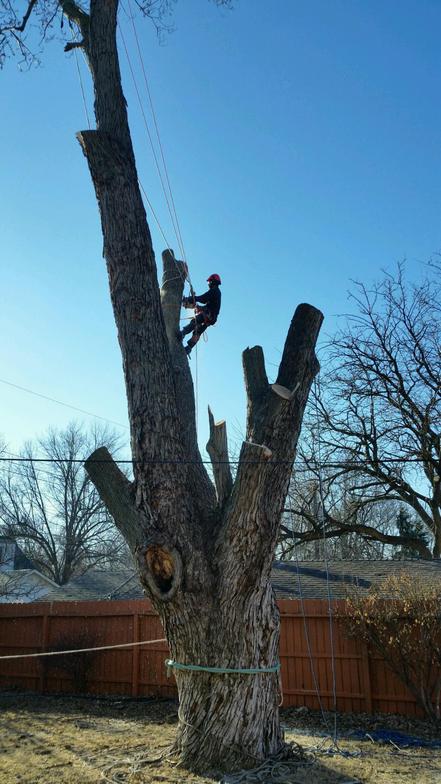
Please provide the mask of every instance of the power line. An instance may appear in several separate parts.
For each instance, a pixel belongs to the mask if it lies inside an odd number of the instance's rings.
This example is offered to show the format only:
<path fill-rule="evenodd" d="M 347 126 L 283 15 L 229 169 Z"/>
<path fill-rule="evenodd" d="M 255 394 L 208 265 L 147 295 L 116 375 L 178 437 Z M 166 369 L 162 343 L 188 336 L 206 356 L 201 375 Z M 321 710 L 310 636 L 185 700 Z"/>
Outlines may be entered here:
<path fill-rule="evenodd" d="M 177 458 L 166 458 L 124 459 L 98 459 L 80 458 L 76 459 L 66 458 L 41 458 L 19 457 L 0 457 L 0 462 L 23 462 L 52 463 L 57 464 L 65 462 L 78 463 L 97 463 L 138 464 L 150 464 L 177 465 L 181 464 L 234 465 L 284 465 L 291 464 L 293 461 L 289 459 L 276 459 L 266 458 L 262 460 L 247 460 L 243 461 L 239 459 L 223 460 L 214 461 L 208 460 Z M 347 468 L 351 470 L 362 469 L 366 466 L 370 466 L 370 462 L 362 462 L 351 464 L 325 464 L 325 467 L 336 469 Z M 389 462 L 398 463 L 409 463 L 407 462 L 418 463 L 422 461 L 416 459 L 397 458 L 395 459 L 391 458 Z M 294 467 L 294 472 L 311 473 L 311 469 L 298 467 Z"/>
<path fill-rule="evenodd" d="M 129 430 L 128 426 L 116 421 L 102 416 L 31 389 L 0 378 L 0 383 L 48 401 L 113 425 Z M 361 469 L 365 466 L 372 466 L 373 462 L 368 460 L 360 460 L 352 462 L 325 462 L 323 467 L 329 469 L 343 469 L 354 470 Z M 424 459 L 416 457 L 388 457 L 378 460 L 379 464 L 421 464 Z M 136 462 L 162 463 L 166 464 L 183 463 L 195 463 L 212 464 L 212 461 L 186 460 L 167 459 L 163 460 L 153 460 L 144 461 L 124 460 L 116 460 L 112 462 L 132 464 Z M 268 460 L 263 461 L 245 461 L 251 463 L 287 464 L 293 462 L 289 460 Z M 231 459 L 223 461 L 214 461 L 218 464 L 240 464 L 240 460 Z M 60 460 L 52 460 L 48 458 L 32 458 L 36 462 L 60 462 Z M 0 458 L 0 461 L 13 460 L 22 462 L 31 458 L 16 458 Z M 312 473 L 312 469 L 296 467 L 295 471 L 305 473 Z M 85 462 L 81 458 L 78 462 Z M 98 461 L 102 463 L 111 461 Z"/>
<path fill-rule="evenodd" d="M 68 403 L 59 400 L 11 382 L 7 380 L 0 378 L 0 383 L 1 383 L 32 395 L 54 403 L 102 421 L 115 425 L 124 429 L 129 430 L 128 426 L 118 422 L 99 415 Z"/>

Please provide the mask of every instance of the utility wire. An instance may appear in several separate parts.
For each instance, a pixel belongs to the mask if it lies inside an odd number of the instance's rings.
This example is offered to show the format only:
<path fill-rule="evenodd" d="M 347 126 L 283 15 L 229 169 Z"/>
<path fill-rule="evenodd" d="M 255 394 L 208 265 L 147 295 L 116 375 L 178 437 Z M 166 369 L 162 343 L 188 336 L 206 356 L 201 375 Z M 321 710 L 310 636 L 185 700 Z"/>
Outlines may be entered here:
<path fill-rule="evenodd" d="M 318 472 L 319 488 L 319 517 L 318 521 L 321 525 L 323 538 L 323 547 L 324 563 L 326 571 L 326 581 L 328 605 L 329 625 L 329 634 L 331 654 L 332 689 L 333 693 L 333 745 L 337 748 L 337 738 L 338 734 L 337 723 L 337 700 L 336 671 L 333 612 L 329 570 L 328 545 L 325 526 L 325 516 L 323 483 L 321 453 L 321 434 L 319 412 L 317 402 L 317 390 L 319 389 L 316 378 L 314 380 L 314 395 L 316 406 L 317 430 L 317 446 L 316 453 L 317 457 L 316 464 Z"/>
<path fill-rule="evenodd" d="M 122 428 L 126 430 L 130 430 L 128 426 L 116 421 L 102 416 L 68 403 L 59 400 L 26 387 L 14 383 L 0 377 L 0 383 L 62 406 L 94 418 Z M 341 469 L 346 468 L 352 470 L 361 469 L 365 466 L 372 466 L 371 461 L 365 460 L 361 460 L 352 462 L 348 461 L 332 462 L 325 462 L 324 467 L 328 469 Z M 409 457 L 388 457 L 378 461 L 382 464 L 420 464 L 423 460 L 417 457 L 413 458 Z M 180 463 L 186 463 L 190 462 L 212 464 L 212 461 L 186 460 L 169 460 L 152 460 L 143 462 Z M 255 463 L 284 464 L 291 463 L 291 460 L 270 460 L 261 461 L 245 461 Z M 242 461 L 236 459 L 221 461 L 216 461 L 216 464 L 238 464 Z M 304 468 L 294 467 L 296 473 L 312 473 L 311 468 Z M 35 461 L 54 462 L 61 462 L 58 460 L 53 460 L 42 458 L 31 458 Z M 137 461 L 129 460 L 115 460 L 112 462 L 132 464 Z M 24 461 L 29 458 L 18 458 L 9 458 L 7 459 Z M 7 458 L 0 458 L 4 462 Z M 76 462 L 84 462 L 82 459 Z"/>
<path fill-rule="evenodd" d="M 224 460 L 211 460 L 187 459 L 183 458 L 179 459 L 167 458 L 124 459 L 97 459 L 81 458 L 77 459 L 63 458 L 38 458 L 16 457 L 0 457 L 0 462 L 23 462 L 52 463 L 57 464 L 65 462 L 80 463 L 88 462 L 91 463 L 111 463 L 124 464 L 181 465 L 198 464 L 215 465 L 265 465 L 271 467 L 278 465 L 284 465 L 291 464 L 292 460 L 276 459 L 266 458 L 262 460 L 242 460 L 238 459 Z M 310 469 L 292 466 L 294 473 L 299 473 L 310 474 Z M 347 468 L 353 470 L 358 469 L 362 470 L 364 463 L 351 465 L 347 463 Z M 328 464 L 328 467 L 341 468 L 341 464 L 337 464 L 333 466 Z M 409 462 L 405 460 L 402 462 Z"/>
<path fill-rule="evenodd" d="M 11 387 L 46 400 L 87 415 L 92 417 L 117 426 L 127 430 L 130 428 L 129 427 L 121 423 L 104 417 L 78 407 L 59 400 L 11 382 L 7 380 L 0 378 L 0 383 L 4 384 Z"/>

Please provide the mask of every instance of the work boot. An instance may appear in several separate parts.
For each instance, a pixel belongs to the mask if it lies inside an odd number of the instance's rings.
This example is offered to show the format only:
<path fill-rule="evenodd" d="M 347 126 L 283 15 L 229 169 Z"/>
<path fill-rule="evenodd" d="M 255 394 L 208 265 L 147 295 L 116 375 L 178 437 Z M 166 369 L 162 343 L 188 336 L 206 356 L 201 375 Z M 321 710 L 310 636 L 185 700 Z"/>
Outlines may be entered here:
<path fill-rule="evenodd" d="M 188 343 L 186 347 L 185 345 L 185 349 L 184 349 L 188 357 L 190 358 L 191 350 L 192 350 L 192 346 L 189 344 Z"/>
<path fill-rule="evenodd" d="M 176 337 L 179 342 L 182 342 L 184 335 L 183 330 L 182 332 L 179 328 L 176 332 Z"/>

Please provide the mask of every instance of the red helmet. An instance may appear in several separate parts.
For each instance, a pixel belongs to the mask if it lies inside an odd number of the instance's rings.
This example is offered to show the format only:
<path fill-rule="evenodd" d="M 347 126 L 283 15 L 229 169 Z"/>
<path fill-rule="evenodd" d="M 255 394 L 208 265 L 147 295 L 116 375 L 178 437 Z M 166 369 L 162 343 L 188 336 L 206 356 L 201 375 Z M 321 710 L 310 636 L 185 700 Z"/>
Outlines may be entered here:
<path fill-rule="evenodd" d="M 213 274 L 212 274 L 208 277 L 207 282 L 213 282 L 220 286 L 221 282 L 221 279 L 219 275 L 215 273 Z"/>

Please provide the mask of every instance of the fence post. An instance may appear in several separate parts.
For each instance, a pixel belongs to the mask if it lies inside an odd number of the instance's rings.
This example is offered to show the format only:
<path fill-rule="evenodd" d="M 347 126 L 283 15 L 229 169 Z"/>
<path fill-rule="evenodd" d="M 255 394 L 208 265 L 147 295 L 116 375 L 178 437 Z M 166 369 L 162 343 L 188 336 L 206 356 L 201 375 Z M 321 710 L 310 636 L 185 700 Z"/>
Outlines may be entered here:
<path fill-rule="evenodd" d="M 369 653 L 367 643 L 363 642 L 361 644 L 361 661 L 363 684 L 363 688 L 365 696 L 366 712 L 372 714 L 373 710 L 372 691 L 371 682 Z"/>
<path fill-rule="evenodd" d="M 49 613 L 45 609 L 42 619 L 41 651 L 44 652 L 47 648 L 49 637 Z M 40 667 L 39 688 L 39 692 L 44 692 L 45 688 L 45 674 L 44 657 L 39 660 Z"/>
<path fill-rule="evenodd" d="M 132 650 L 132 697 L 137 697 L 139 690 L 139 660 L 140 646 L 135 645 Z M 139 616 L 137 612 L 133 616 L 133 642 L 139 642 Z"/>

